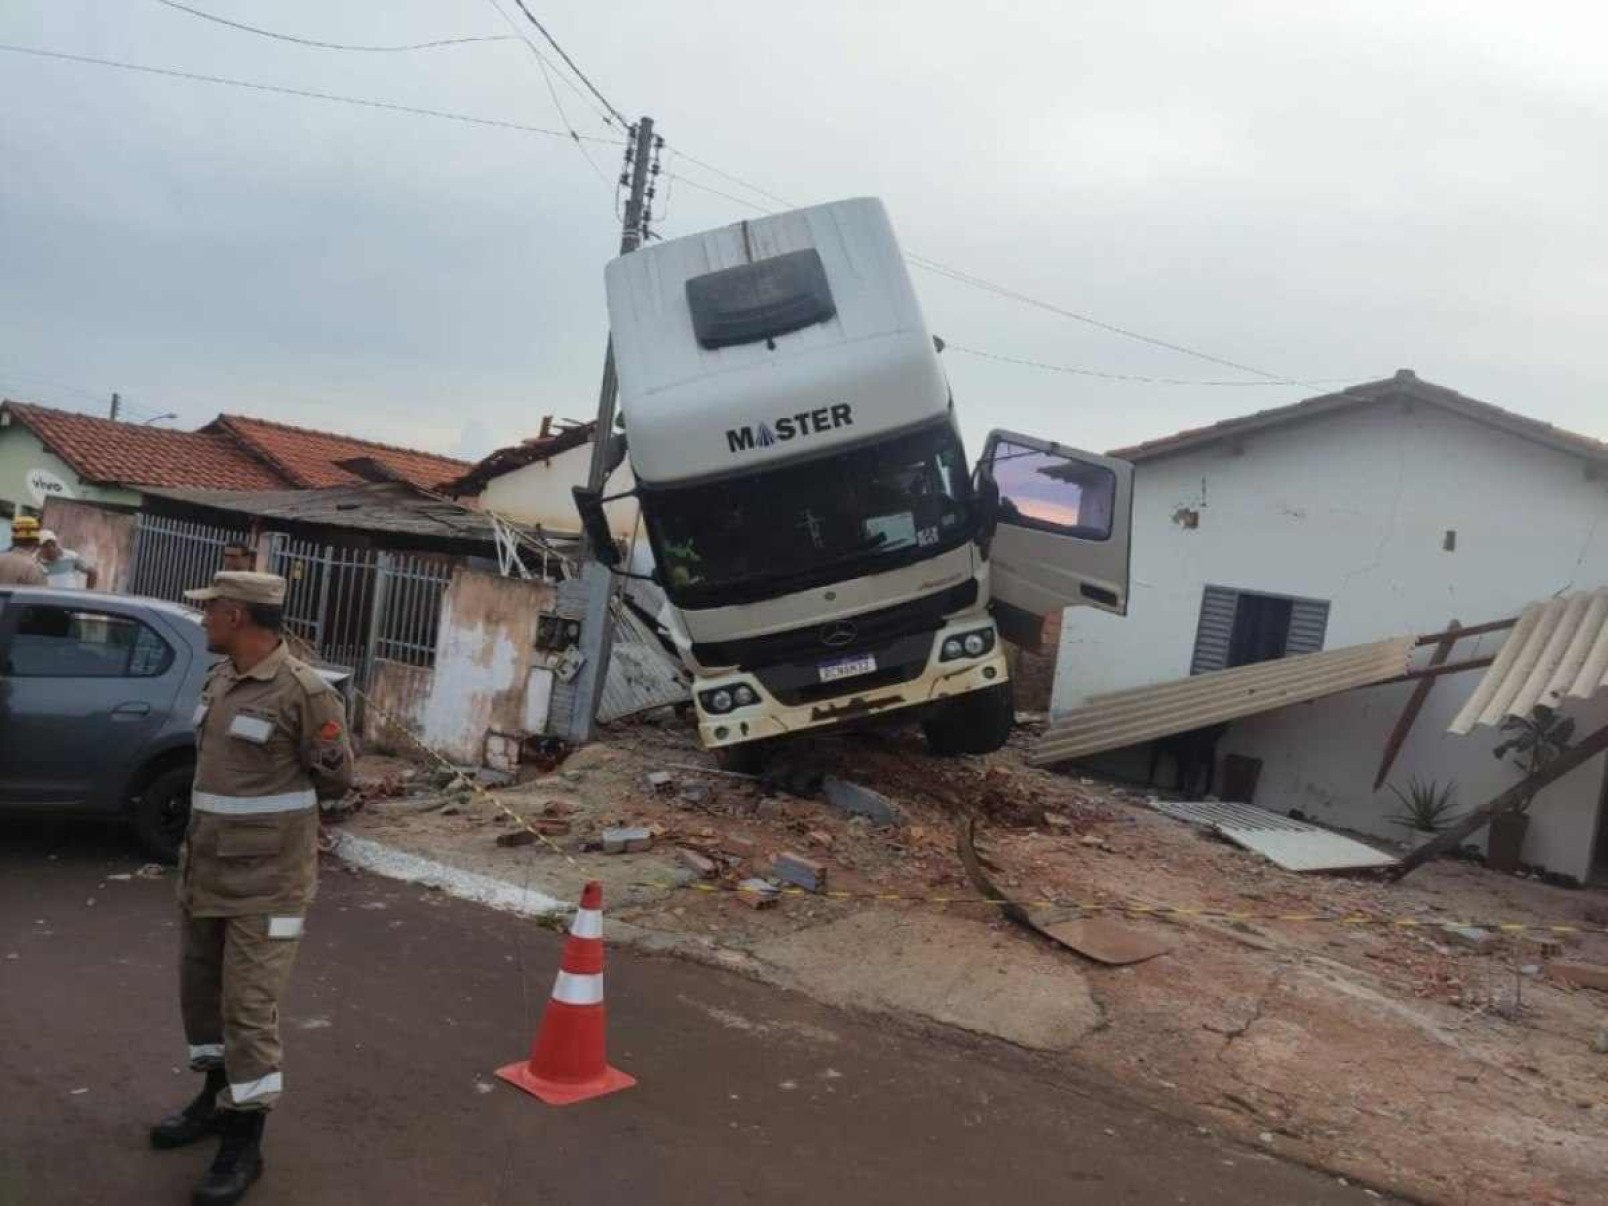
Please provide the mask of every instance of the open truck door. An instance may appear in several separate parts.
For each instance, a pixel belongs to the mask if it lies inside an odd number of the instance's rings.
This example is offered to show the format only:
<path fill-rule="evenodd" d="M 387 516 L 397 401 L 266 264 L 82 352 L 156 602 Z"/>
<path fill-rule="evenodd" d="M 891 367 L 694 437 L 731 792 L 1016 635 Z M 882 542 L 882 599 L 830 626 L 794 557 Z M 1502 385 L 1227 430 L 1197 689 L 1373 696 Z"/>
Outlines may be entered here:
<path fill-rule="evenodd" d="M 1034 437 L 998 430 L 991 433 L 978 468 L 979 483 L 992 503 L 993 534 L 990 545 L 991 589 L 997 622 L 1003 637 L 1027 649 L 1040 648 L 1044 617 L 1071 606 L 1090 606 L 1125 616 L 1128 598 L 1133 466 L 1121 460 L 1069 448 Z"/>

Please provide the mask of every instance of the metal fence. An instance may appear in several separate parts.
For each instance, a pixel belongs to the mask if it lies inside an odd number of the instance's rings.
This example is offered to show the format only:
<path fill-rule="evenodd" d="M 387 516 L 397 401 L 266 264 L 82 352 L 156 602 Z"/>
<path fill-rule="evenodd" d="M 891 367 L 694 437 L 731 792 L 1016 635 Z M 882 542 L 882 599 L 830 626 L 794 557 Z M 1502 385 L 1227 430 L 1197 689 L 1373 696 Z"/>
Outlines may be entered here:
<path fill-rule="evenodd" d="M 416 666 L 428 667 L 434 665 L 442 601 L 451 577 L 451 566 L 440 560 L 404 555 L 381 554 L 377 577 L 378 599 L 374 610 L 378 618 L 368 659 L 381 658 Z"/>
<path fill-rule="evenodd" d="M 132 594 L 183 603 L 183 591 L 206 585 L 221 567 L 224 546 L 229 543 L 246 541 L 246 532 L 141 513 L 136 515 L 134 541 L 128 590 Z"/>
<path fill-rule="evenodd" d="M 324 661 L 356 669 L 360 668 L 367 653 L 374 601 L 377 552 L 369 549 L 343 548 L 274 534 L 269 551 L 269 571 L 286 578 L 287 592 L 284 613 L 286 629 L 312 646 Z"/>

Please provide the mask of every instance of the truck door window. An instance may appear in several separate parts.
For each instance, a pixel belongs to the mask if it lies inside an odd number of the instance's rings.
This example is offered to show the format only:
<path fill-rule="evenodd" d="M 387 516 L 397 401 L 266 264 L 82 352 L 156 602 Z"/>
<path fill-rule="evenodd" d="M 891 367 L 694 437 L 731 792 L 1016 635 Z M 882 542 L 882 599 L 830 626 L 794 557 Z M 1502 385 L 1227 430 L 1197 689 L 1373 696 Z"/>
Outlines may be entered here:
<path fill-rule="evenodd" d="M 1094 540 L 1106 540 L 1111 535 L 1117 480 L 1110 469 L 1000 440 L 995 446 L 990 468 L 1000 493 L 1000 521 Z"/>
<path fill-rule="evenodd" d="M 132 617 L 58 606 L 28 605 L 20 608 L 10 649 L 8 672 L 15 677 L 99 678 L 118 677 L 155 677 L 163 674 L 173 661 L 173 650 L 152 629 Z"/>

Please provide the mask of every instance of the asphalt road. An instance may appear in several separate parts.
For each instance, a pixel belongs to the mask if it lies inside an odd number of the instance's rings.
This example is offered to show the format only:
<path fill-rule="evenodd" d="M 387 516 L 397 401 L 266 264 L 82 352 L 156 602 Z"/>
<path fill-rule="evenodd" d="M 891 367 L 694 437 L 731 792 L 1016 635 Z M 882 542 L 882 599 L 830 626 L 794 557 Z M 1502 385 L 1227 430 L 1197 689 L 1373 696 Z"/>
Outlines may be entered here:
<path fill-rule="evenodd" d="M 287 1097 L 268 1128 L 265 1175 L 247 1201 L 284 1204 L 675 1203 L 1087 1203 L 1302 1204 L 1371 1202 L 1362 1190 L 1211 1136 L 1077 1079 L 1060 1065 L 998 1043 L 935 1035 L 818 1006 L 805 998 L 673 960 L 610 953 L 608 988 L 612 1061 L 640 1078 L 637 1089 L 563 1110 L 552 1109 L 493 1078 L 495 1067 L 523 1057 L 556 968 L 561 939 L 533 923 L 328 864 L 285 1014 Z M 0 845 L 0 1205 L 182 1203 L 210 1157 L 210 1146 L 160 1154 L 145 1147 L 146 1125 L 193 1094 L 174 997 L 175 923 L 171 880 L 108 880 L 141 862 L 114 833 L 3 825 Z"/>

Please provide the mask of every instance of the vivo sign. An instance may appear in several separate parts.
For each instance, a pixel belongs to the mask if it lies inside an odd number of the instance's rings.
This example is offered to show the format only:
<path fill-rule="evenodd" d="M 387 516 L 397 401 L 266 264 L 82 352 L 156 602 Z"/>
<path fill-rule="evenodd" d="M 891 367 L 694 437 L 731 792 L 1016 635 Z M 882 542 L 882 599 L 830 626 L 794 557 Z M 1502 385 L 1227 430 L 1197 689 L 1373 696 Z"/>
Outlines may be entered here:
<path fill-rule="evenodd" d="M 73 498 L 73 491 L 61 477 L 46 469 L 40 468 L 32 468 L 26 472 L 26 486 L 36 505 L 42 506 L 50 497 Z"/>

